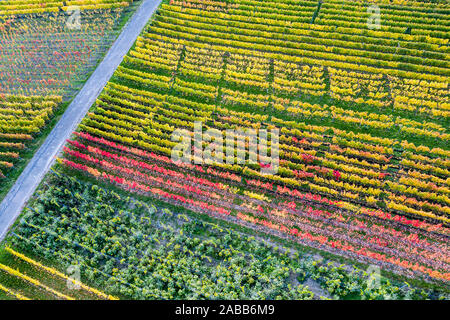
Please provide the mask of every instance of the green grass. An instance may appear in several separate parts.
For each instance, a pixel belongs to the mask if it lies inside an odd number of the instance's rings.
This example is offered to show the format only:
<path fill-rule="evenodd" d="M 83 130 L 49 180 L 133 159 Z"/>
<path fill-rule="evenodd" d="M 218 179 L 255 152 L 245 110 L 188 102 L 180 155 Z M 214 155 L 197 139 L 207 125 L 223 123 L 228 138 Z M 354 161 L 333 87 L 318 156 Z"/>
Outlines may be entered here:
<path fill-rule="evenodd" d="M 3 291 L 0 291 L 0 301 L 7 300 L 17 300 L 14 297 L 9 295 Z"/>
<path fill-rule="evenodd" d="M 66 280 L 57 276 L 55 276 L 44 270 L 25 261 L 14 256 L 8 252 L 2 247 L 0 250 L 0 263 L 19 270 L 20 272 L 37 280 L 49 287 L 61 293 L 80 300 L 91 300 L 98 299 L 98 297 L 83 289 L 77 290 L 71 290 L 67 287 Z M 57 299 L 54 295 L 27 282 L 17 277 L 10 275 L 2 271 L 0 275 L 0 283 L 12 290 L 19 292 L 29 298 L 36 299 Z M 54 268 L 61 272 L 61 266 L 56 267 L 53 263 L 49 263 L 41 258 L 26 252 L 19 251 L 19 252 L 36 261 L 46 266 Z"/>
<path fill-rule="evenodd" d="M 0 274 L 0 283 L 4 286 L 31 299 L 48 300 L 52 300 L 56 298 L 50 293 L 18 277 L 9 274 L 1 269 Z M 34 278 L 32 274 L 25 273 L 16 263 L 14 259 L 2 249 L 0 252 L 0 263 L 1 263 L 19 271 L 28 275 L 29 276 Z"/>

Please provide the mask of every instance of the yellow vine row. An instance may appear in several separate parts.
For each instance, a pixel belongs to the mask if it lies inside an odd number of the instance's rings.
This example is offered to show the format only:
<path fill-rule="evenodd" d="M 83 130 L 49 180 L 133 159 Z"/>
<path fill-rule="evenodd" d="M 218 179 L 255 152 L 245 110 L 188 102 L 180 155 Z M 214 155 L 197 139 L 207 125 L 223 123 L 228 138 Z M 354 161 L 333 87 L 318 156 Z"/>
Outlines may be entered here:
<path fill-rule="evenodd" d="M 5 292 L 10 295 L 15 297 L 16 298 L 20 300 L 31 300 L 31 299 L 13 290 L 9 289 L 5 287 L 1 284 L 0 285 L 0 290 Z"/>
<path fill-rule="evenodd" d="M 0 270 L 3 270 L 9 274 L 20 278 L 34 285 L 42 288 L 58 297 L 62 298 L 66 300 L 75 300 L 75 299 L 69 296 L 63 294 L 45 285 L 39 281 L 28 276 L 18 271 L 0 263 Z"/>
<path fill-rule="evenodd" d="M 79 281 L 70 278 L 66 275 L 53 268 L 45 266 L 38 262 L 16 251 L 9 247 L 4 248 L 10 253 L 15 256 L 23 260 L 48 272 L 53 275 L 55 275 L 67 280 L 71 281 L 73 284 L 78 285 L 87 291 L 96 295 L 101 298 L 111 300 L 119 300 L 118 298 L 104 293 L 94 288 L 88 286 L 84 284 Z"/>

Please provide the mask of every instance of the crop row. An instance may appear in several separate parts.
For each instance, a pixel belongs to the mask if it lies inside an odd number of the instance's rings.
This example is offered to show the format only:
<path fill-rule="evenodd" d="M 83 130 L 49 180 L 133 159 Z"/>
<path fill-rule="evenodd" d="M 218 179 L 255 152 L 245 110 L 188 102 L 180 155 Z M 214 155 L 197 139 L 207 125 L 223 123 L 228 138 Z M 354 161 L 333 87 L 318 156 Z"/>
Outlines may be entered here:
<path fill-rule="evenodd" d="M 10 239 L 14 245 L 47 257 L 54 257 L 65 263 L 78 262 L 85 276 L 107 291 L 133 298 L 162 299 L 185 298 L 189 299 L 234 298 L 251 297 L 255 299 L 286 299 L 291 298 L 304 299 L 321 298 L 302 284 L 308 278 L 315 280 L 330 295 L 341 298 L 350 296 L 373 299 L 387 293 L 396 297 L 417 297 L 416 288 L 400 288 L 383 280 L 379 288 L 370 288 L 366 282 L 367 277 L 355 267 L 351 270 L 331 263 L 315 261 L 304 255 L 291 256 L 287 248 L 273 248 L 272 244 L 238 232 L 226 226 L 200 220 L 190 213 L 174 212 L 163 207 L 157 207 L 151 202 L 137 200 L 88 182 L 83 182 L 58 171 L 52 173 L 37 195 Z M 248 222 L 241 220 L 243 227 Z M 336 279 L 341 279 L 334 285 Z"/>

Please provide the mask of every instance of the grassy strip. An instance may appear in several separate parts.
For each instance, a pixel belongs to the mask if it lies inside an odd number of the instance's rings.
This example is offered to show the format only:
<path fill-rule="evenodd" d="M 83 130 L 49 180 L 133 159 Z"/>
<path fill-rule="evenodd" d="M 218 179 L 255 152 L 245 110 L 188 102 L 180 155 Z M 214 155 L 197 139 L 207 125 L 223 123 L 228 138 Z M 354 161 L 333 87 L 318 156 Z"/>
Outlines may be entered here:
<path fill-rule="evenodd" d="M 45 271 L 44 274 L 52 275 L 52 279 L 59 280 L 58 282 L 68 283 L 69 279 L 67 275 L 61 272 L 54 268 L 51 268 L 45 265 L 41 264 L 37 261 L 9 247 L 5 248 L 5 250 L 12 255 L 18 259 L 22 262 L 30 265 L 34 268 L 39 271 Z M 116 300 L 115 297 L 108 296 L 101 292 L 83 284 L 82 282 L 74 280 L 72 283 L 80 286 L 88 295 L 92 295 L 96 297 L 95 298 Z M 61 288 L 62 291 L 66 289 L 67 285 Z"/>
<path fill-rule="evenodd" d="M 3 291 L 0 291 L 0 301 L 9 300 L 18 300 L 13 297 L 7 294 Z"/>
<path fill-rule="evenodd" d="M 55 298 L 52 294 L 48 292 L 41 288 L 35 286 L 21 278 L 13 276 L 2 270 L 0 270 L 0 283 L 4 286 L 12 290 L 33 300 L 54 300 Z M 0 257 L 1 263 L 12 266 L 11 262 L 15 263 L 6 257 L 5 257 L 3 251 L 0 251 Z M 5 260 L 9 260 L 9 264 L 5 264 Z M 16 266 L 13 268 L 17 268 Z"/>
<path fill-rule="evenodd" d="M 62 293 L 46 285 L 35 278 L 33 278 L 24 273 L 23 273 L 18 269 L 10 268 L 12 267 L 6 265 L 0 264 L 0 268 L 3 272 L 4 271 L 12 276 L 20 278 L 29 283 L 32 285 L 39 287 L 50 293 L 55 297 L 60 299 L 69 300 L 74 300 L 74 298 L 70 296 L 62 294 Z"/>
<path fill-rule="evenodd" d="M 0 284 L 0 290 L 15 298 L 15 299 L 22 300 L 30 300 L 29 298 L 18 293 L 8 288 L 7 288 Z"/>
<path fill-rule="evenodd" d="M 33 278 L 63 294 L 70 296 L 78 300 L 92 300 L 99 299 L 97 296 L 83 289 L 77 290 L 68 289 L 66 280 L 51 274 L 43 270 L 42 269 L 16 257 L 10 253 L 6 251 L 3 245 L 0 249 L 0 263 L 19 269 L 21 273 L 23 273 Z M 33 256 L 27 252 L 26 255 L 34 260 L 38 261 L 47 266 L 48 266 L 47 262 L 42 260 L 42 258 Z M 57 270 L 65 269 L 60 266 Z M 17 289 L 14 287 L 10 287 L 12 290 Z"/>

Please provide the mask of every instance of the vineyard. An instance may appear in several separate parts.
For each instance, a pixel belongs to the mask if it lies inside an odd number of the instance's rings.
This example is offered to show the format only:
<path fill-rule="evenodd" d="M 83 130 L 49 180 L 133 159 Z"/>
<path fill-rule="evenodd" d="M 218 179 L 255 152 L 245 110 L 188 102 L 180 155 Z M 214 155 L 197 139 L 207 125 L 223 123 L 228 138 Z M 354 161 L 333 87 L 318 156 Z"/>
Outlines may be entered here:
<path fill-rule="evenodd" d="M 117 35 L 125 19 L 132 11 L 128 2 L 118 3 L 114 1 L 21 1 L 0 1 L 0 111 L 1 115 L 0 144 L 1 149 L 0 176 L 3 181 L 8 180 L 7 184 L 2 183 L 0 190 L 1 199 L 32 155 L 64 111 L 69 101 L 75 96 L 110 46 Z M 74 14 L 79 14 L 78 18 L 72 18 Z M 74 10 L 76 5 L 79 11 Z"/>
<path fill-rule="evenodd" d="M 373 1 L 383 17 L 378 25 L 364 1 L 318 0 L 172 0 L 163 2 L 75 132 L 7 240 L 15 250 L 56 262 L 61 266 L 80 265 L 89 284 L 120 298 L 147 299 L 448 299 L 450 275 L 450 210 L 449 55 L 450 7 L 447 1 Z M 2 169 L 14 166 L 11 161 L 41 127 L 59 102 L 56 92 L 71 82 L 61 76 L 55 84 L 40 86 L 32 75 L 15 68 L 13 80 L 0 74 L 1 87 L 16 86 L 19 79 L 32 79 L 18 92 L 56 94 L 47 98 L 6 96 L 2 105 Z M 245 159 L 258 159 L 257 163 L 237 163 L 236 140 L 212 152 L 221 162 L 204 164 L 195 162 L 208 145 L 183 142 L 184 150 L 194 154 L 189 162 L 174 161 L 173 154 L 180 141 L 173 134 L 180 131 L 193 138 L 200 122 L 203 138 L 213 131 L 222 135 L 228 130 L 279 130 L 279 163 L 276 174 L 262 174 L 267 158 L 250 150 L 262 141 L 244 137 Z M 378 266 L 384 271 L 381 284 L 375 288 L 368 284 L 367 266 Z M 62 2 L 53 1 L 33 10 L 65 9 Z M 116 1 L 95 1 L 100 6 L 116 6 Z M 81 54 L 73 68 L 86 68 Z M 272 138 L 268 150 L 274 155 L 275 143 Z M 87 4 L 92 1 L 65 1 Z"/>
<path fill-rule="evenodd" d="M 57 13 L 61 11 L 67 11 L 76 6 L 80 8 L 80 10 L 94 10 L 111 9 L 127 7 L 133 0 L 116 1 L 114 0 L 71 0 L 67 1 L 53 0 L 3 0 L 0 4 L 0 17 L 7 17 L 21 15 L 48 13 Z"/>
<path fill-rule="evenodd" d="M 301 254 L 281 246 L 274 246 L 268 239 L 262 240 L 211 221 L 205 217 L 201 219 L 187 212 L 176 213 L 156 202 L 139 200 L 66 175 L 54 170 L 47 179 L 11 236 L 11 244 L 46 259 L 56 260 L 65 265 L 78 265 L 85 273 L 82 278 L 123 298 L 144 299 L 297 299 L 306 300 L 324 298 L 376 299 L 382 297 L 415 299 L 432 298 L 446 298 L 437 292 L 415 289 L 404 283 L 396 285 L 384 278 L 380 279 L 381 287 L 371 287 L 366 273 L 355 266 L 347 266 Z M 314 284 L 314 293 L 308 286 Z"/>
<path fill-rule="evenodd" d="M 92 70 L 113 41 L 117 33 L 117 27 L 123 10 L 104 10 L 100 11 L 87 11 L 80 13 L 80 27 L 68 25 L 70 16 L 64 13 L 48 14 L 41 14 L 36 17 L 29 17 L 25 19 L 15 16 L 9 18 L 3 23 L 0 41 L 1 45 L 0 72 L 0 92 L 6 94 L 42 95 L 57 94 L 63 96 L 68 96 L 79 90 L 79 84 Z"/>
<path fill-rule="evenodd" d="M 116 300 L 117 298 L 106 294 L 82 283 L 74 281 L 65 274 L 60 272 L 54 268 L 43 265 L 39 262 L 27 256 L 8 247 L 5 247 L 0 254 L 0 299 L 16 299 L 20 300 L 43 299 L 51 300 L 56 299 L 65 300 L 86 299 L 91 300 L 95 299 L 110 300 Z M 74 294 L 74 290 L 68 290 L 67 282 L 79 286 L 80 290 L 75 292 L 75 297 L 69 296 Z M 5 285 L 12 285 L 14 289 L 7 288 Z M 2 263 L 9 262 L 10 266 Z"/>

